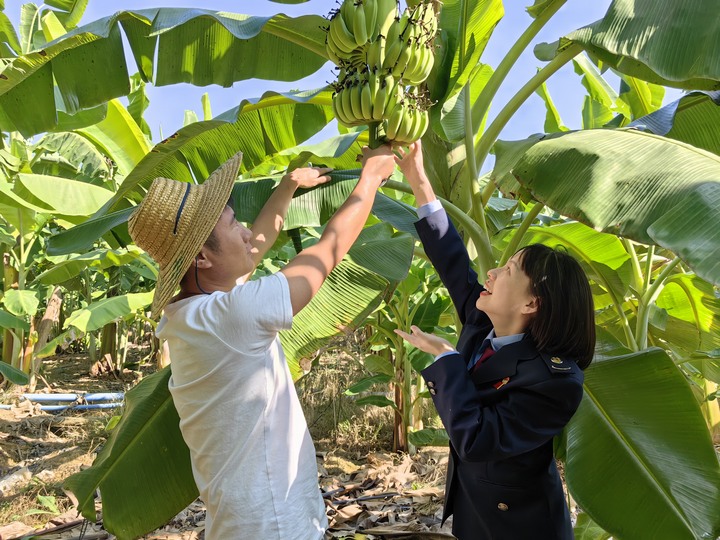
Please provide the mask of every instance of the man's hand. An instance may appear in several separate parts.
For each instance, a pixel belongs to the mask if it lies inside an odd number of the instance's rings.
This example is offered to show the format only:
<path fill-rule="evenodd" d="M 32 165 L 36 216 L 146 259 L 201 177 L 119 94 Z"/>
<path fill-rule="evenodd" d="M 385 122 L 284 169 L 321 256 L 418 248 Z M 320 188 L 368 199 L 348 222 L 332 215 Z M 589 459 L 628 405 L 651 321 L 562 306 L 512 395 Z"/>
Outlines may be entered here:
<path fill-rule="evenodd" d="M 402 338 L 415 347 L 434 356 L 447 352 L 455 352 L 455 348 L 446 340 L 440 337 L 424 332 L 414 324 L 411 328 L 412 334 L 409 334 L 399 329 L 394 329 L 395 333 L 402 337 Z"/>
<path fill-rule="evenodd" d="M 372 150 L 368 147 L 363 147 L 362 152 L 362 169 L 361 178 L 368 177 L 379 180 L 384 180 L 390 176 L 393 172 L 395 167 L 395 157 L 389 144 L 385 144 Z"/>
<path fill-rule="evenodd" d="M 334 170 L 331 168 L 311 167 L 297 168 L 283 176 L 282 180 L 288 182 L 294 183 L 297 188 L 312 188 L 327 182 L 332 178 L 326 174 Z"/>

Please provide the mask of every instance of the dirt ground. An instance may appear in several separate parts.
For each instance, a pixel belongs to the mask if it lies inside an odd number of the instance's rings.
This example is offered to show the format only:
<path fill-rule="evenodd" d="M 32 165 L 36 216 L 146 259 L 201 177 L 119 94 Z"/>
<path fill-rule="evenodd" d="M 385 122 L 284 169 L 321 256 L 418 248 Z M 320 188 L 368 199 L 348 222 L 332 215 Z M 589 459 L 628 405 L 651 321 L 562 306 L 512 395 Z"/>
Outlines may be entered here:
<path fill-rule="evenodd" d="M 445 448 L 425 448 L 414 456 L 390 453 L 392 418 L 386 409 L 353 407 L 352 399 L 343 393 L 350 381 L 358 379 L 362 369 L 352 350 L 354 344 L 346 342 L 316 361 L 323 365 L 298 382 L 298 390 L 316 446 L 320 481 L 330 526 L 326 538 L 354 538 L 356 533 L 363 533 L 365 538 L 452 538 L 450 522 L 440 527 L 447 453 Z M 69 411 L 59 414 L 47 413 L 21 398 L 22 388 L 11 388 L 0 392 L 0 404 L 10 405 L 11 409 L 0 409 L 0 540 L 39 538 L 45 540 L 91 540 L 116 538 L 102 527 L 101 512 L 97 522 L 87 522 L 77 515 L 71 500 L 60 486 L 68 476 L 91 465 L 108 434 L 106 427 L 119 409 L 95 411 Z M 46 360 L 37 393 L 125 392 L 156 368 L 152 365 L 139 363 L 121 374 L 97 373 L 84 355 L 63 355 Z M 204 507 L 198 499 L 165 526 L 143 537 L 155 540 L 202 540 L 204 536 Z"/>

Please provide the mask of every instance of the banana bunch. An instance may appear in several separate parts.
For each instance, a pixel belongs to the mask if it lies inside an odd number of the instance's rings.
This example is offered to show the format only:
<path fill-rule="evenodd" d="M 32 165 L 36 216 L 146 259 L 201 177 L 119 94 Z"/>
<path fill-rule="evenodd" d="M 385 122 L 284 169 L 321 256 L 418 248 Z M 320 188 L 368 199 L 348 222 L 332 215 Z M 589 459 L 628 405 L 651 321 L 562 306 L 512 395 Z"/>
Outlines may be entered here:
<path fill-rule="evenodd" d="M 336 85 L 332 103 L 334 114 L 341 123 L 349 127 L 367 124 L 371 122 L 380 122 L 389 117 L 398 104 L 404 101 L 405 94 L 403 85 L 390 74 L 379 76 L 374 72 L 366 70 L 362 72 L 353 72 L 344 76 Z"/>
<path fill-rule="evenodd" d="M 341 68 L 332 102 L 334 113 L 339 122 L 349 127 L 375 123 L 380 124 L 387 141 L 408 144 L 420 138 L 427 129 L 429 121 L 427 110 L 431 104 L 428 99 L 419 94 L 417 88 L 429 75 L 434 63 L 433 43 L 438 27 L 432 0 L 407 0 L 408 8 L 400 15 L 397 0 L 342 0 L 341 7 L 331 14 L 326 40 L 327 55 Z"/>
<path fill-rule="evenodd" d="M 326 50 L 330 59 L 338 65 L 348 64 L 358 66 L 365 63 L 370 44 L 377 43 L 376 49 L 380 49 L 385 35 L 397 16 L 397 0 L 344 0 L 339 9 L 332 13 L 326 37 Z"/>
<path fill-rule="evenodd" d="M 429 116 L 427 110 L 421 108 L 420 103 L 414 100 L 409 92 L 406 100 L 396 103 L 390 114 L 383 122 L 383 127 L 386 135 L 386 139 L 400 145 L 407 145 L 421 138 L 429 126 Z"/>
<path fill-rule="evenodd" d="M 394 26 L 393 24 L 388 33 L 382 67 L 391 71 L 395 77 L 401 77 L 410 85 L 420 85 L 429 75 L 434 63 L 434 56 L 432 46 L 432 42 L 437 31 L 437 19 L 431 3 L 423 3 L 414 8 L 406 10 Z"/>

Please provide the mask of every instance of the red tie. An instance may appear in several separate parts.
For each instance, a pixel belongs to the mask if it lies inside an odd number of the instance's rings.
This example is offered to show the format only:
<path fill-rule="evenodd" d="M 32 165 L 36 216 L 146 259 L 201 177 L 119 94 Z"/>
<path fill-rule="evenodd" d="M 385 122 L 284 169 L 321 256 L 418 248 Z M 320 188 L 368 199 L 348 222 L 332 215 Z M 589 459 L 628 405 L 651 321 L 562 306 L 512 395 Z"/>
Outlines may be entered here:
<path fill-rule="evenodd" d="M 478 360 L 473 366 L 471 370 L 471 373 L 475 371 L 482 363 L 496 352 L 491 345 L 488 345 Z"/>

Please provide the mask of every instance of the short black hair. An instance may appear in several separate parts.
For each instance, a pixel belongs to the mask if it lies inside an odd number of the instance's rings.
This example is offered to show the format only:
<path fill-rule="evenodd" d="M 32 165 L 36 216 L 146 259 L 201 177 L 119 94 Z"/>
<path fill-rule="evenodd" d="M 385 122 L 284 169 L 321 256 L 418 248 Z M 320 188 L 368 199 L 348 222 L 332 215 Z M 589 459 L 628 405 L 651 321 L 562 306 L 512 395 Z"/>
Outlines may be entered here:
<path fill-rule="evenodd" d="M 213 229 L 208 237 L 204 243 L 204 246 L 210 250 L 215 253 L 220 253 L 220 245 L 216 235 L 215 234 L 215 230 Z"/>
<path fill-rule="evenodd" d="M 572 357 L 583 370 L 589 366 L 593 357 L 596 338 L 593 297 L 587 277 L 577 260 L 567 253 L 562 247 L 552 248 L 542 244 L 531 244 L 521 249 L 520 266 L 531 282 L 531 294 L 537 298 L 539 309 L 531 321 L 527 330 L 540 351 Z"/>

